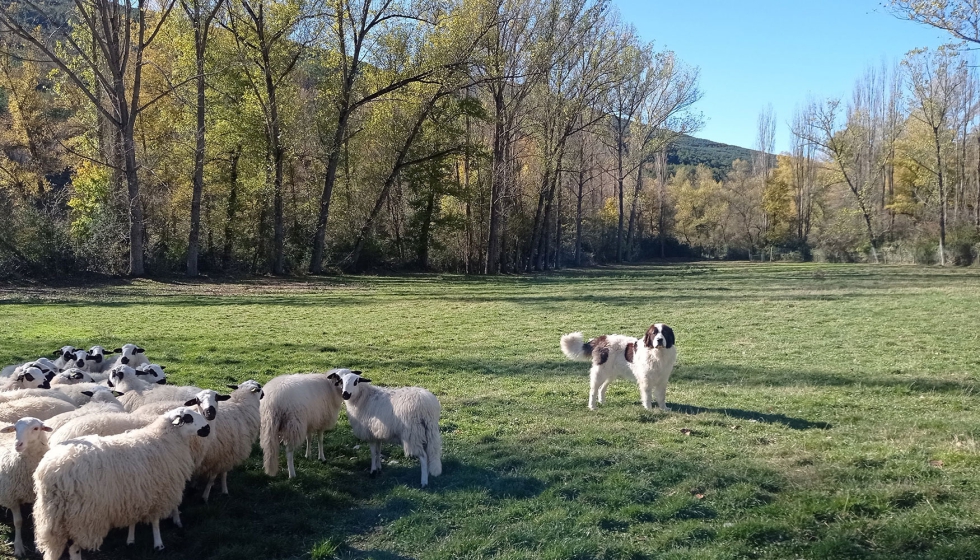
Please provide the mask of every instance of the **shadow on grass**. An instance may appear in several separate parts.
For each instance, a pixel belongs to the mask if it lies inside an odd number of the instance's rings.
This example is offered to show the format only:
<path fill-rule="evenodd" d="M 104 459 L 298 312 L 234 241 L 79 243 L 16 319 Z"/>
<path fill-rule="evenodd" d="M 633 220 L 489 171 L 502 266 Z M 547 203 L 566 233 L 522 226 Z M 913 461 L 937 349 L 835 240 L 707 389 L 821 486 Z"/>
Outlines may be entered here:
<path fill-rule="evenodd" d="M 715 413 L 747 421 L 756 421 L 769 424 L 781 424 L 789 428 L 797 430 L 822 429 L 829 429 L 833 427 L 831 423 L 820 421 L 812 421 L 800 418 L 791 417 L 781 414 L 773 414 L 735 408 L 709 408 L 683 404 L 675 404 L 667 403 L 673 412 L 690 415 L 697 415 L 705 413 Z"/>

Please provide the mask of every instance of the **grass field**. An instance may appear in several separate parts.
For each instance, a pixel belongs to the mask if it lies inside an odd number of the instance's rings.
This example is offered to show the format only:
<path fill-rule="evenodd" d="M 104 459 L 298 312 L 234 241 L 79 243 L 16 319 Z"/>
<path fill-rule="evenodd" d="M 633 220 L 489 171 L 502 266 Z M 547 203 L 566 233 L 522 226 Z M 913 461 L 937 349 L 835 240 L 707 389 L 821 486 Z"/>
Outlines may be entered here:
<path fill-rule="evenodd" d="M 162 522 L 165 553 L 152 553 L 150 527 L 138 526 L 136 546 L 126 548 L 124 529 L 112 532 L 95 558 L 179 559 L 356 558 L 642 559 L 805 558 L 980 558 L 980 328 L 980 275 L 977 270 L 845 265 L 763 265 L 743 263 L 629 267 L 500 278 L 447 276 L 347 277 L 290 282 L 264 280 L 231 284 L 149 282 L 65 289 L 21 285 L 0 290 L 0 364 L 28 359 L 66 345 L 141 343 L 152 360 L 165 364 L 174 382 L 216 387 L 253 378 L 263 382 L 278 374 L 346 366 L 362 370 L 379 385 L 423 385 L 443 402 L 444 474 L 422 491 L 417 463 L 389 445 L 383 475 L 369 478 L 369 450 L 353 438 L 344 417 L 327 440 L 327 463 L 297 458 L 297 479 L 264 476 L 258 451 L 229 477 L 230 496 L 213 495 L 207 506 L 189 492 L 182 508 L 185 530 Z M 588 336 L 615 332 L 638 336 L 653 322 L 668 322 L 676 331 L 679 359 L 667 395 L 670 414 L 642 410 L 635 384 L 615 382 L 598 412 L 587 411 L 588 364 L 567 361 L 557 349 L 560 334 L 580 329 Z M 0 540 L 12 538 L 9 513 L 0 526 Z"/>

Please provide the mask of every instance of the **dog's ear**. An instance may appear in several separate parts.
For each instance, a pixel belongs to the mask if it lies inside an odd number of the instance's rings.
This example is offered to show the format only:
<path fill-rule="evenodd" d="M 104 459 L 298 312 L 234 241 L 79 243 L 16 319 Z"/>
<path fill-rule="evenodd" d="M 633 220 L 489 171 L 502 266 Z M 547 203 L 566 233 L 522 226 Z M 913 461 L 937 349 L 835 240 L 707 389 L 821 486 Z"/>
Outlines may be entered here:
<path fill-rule="evenodd" d="M 651 325 L 646 332 L 643 339 L 644 347 L 651 348 L 655 347 L 654 339 L 658 331 L 656 325 Z"/>
<path fill-rule="evenodd" d="M 672 348 L 675 343 L 675 336 L 673 331 L 670 327 L 666 325 L 662 325 L 662 334 L 664 335 L 666 342 L 666 348 Z"/>

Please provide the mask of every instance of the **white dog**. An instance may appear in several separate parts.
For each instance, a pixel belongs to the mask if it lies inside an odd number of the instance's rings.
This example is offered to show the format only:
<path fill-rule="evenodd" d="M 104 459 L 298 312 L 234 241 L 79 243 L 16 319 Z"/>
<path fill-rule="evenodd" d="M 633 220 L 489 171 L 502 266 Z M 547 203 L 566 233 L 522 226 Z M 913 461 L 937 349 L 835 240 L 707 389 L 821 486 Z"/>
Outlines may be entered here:
<path fill-rule="evenodd" d="M 582 332 L 569 333 L 561 338 L 561 350 L 570 359 L 580 361 L 591 361 L 593 365 L 590 371 L 590 391 L 588 409 L 595 410 L 596 402 L 603 404 L 608 385 L 618 377 L 635 379 L 638 384 L 643 408 L 651 409 L 651 391 L 661 411 L 668 411 L 665 402 L 666 387 L 676 360 L 675 336 L 672 329 L 664 324 L 658 323 L 650 326 L 642 340 L 622 335 L 603 335 L 584 342 Z"/>

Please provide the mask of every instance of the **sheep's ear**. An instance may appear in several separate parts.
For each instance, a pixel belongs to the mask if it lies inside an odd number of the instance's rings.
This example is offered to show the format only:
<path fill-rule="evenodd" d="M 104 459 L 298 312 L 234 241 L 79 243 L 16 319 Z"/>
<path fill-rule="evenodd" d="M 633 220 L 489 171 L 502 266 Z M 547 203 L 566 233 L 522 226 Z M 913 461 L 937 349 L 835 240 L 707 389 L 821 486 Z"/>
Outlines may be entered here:
<path fill-rule="evenodd" d="M 259 389 L 261 390 L 259 391 L 260 395 L 260 401 L 263 397 L 264 399 L 264 390 Z"/>
<path fill-rule="evenodd" d="M 53 379 L 56 375 L 56 373 L 52 371 L 50 371 L 44 375 L 47 381 L 49 381 Z"/>
<path fill-rule="evenodd" d="M 359 370 L 351 370 L 351 372 L 357 375 L 359 375 L 363 372 Z"/>
<path fill-rule="evenodd" d="M 48 380 L 44 380 L 44 381 L 39 387 L 39 388 L 44 389 L 50 389 L 50 384 Z"/>
<path fill-rule="evenodd" d="M 220 395 L 220 394 L 216 396 L 216 401 L 226 401 L 230 399 L 232 395 Z"/>
<path fill-rule="evenodd" d="M 165 385 L 166 383 L 166 379 L 162 379 L 158 381 L 157 380 L 156 384 Z"/>
<path fill-rule="evenodd" d="M 53 432 L 53 428 L 47 426 L 42 424 L 41 429 L 46 432 Z"/>
<path fill-rule="evenodd" d="M 61 350 L 60 349 L 51 353 L 52 356 L 57 356 L 61 354 Z"/>
<path fill-rule="evenodd" d="M 339 380 L 340 378 L 338 374 L 336 373 L 332 373 L 328 375 L 328 379 Z"/>
<path fill-rule="evenodd" d="M 183 404 L 185 405 L 183 406 L 193 406 L 201 404 L 199 399 L 195 397 L 194 399 L 189 400 Z"/>
<path fill-rule="evenodd" d="M 0 429 L 0 433 L 11 433 L 15 431 L 15 425 L 10 425 Z"/>
<path fill-rule="evenodd" d="M 103 353 L 105 355 L 107 355 L 120 352 L 121 350 L 122 349 L 110 350 L 105 350 L 104 348 Z"/>
<path fill-rule="evenodd" d="M 119 391 L 113 390 L 110 392 L 116 397 L 121 397 L 124 393 Z"/>
<path fill-rule="evenodd" d="M 92 391 L 83 391 L 80 393 L 89 397 L 93 397 L 94 396 L 94 392 Z"/>
<path fill-rule="evenodd" d="M 140 353 L 144 353 L 146 351 L 142 348 L 138 347 L 135 349 L 135 353 L 140 354 Z"/>
<path fill-rule="evenodd" d="M 240 387 L 238 385 L 228 384 L 225 386 L 234 390 L 236 390 Z"/>
<path fill-rule="evenodd" d="M 160 369 L 165 370 L 166 368 L 166 366 L 164 365 L 159 365 Z"/>
<path fill-rule="evenodd" d="M 370 383 L 371 381 L 370 379 L 361 377 L 359 379 L 358 377 L 358 382 Z"/>
<path fill-rule="evenodd" d="M 146 371 L 142 369 L 136 370 L 136 376 L 145 375 L 152 375 L 152 372 Z"/>
<path fill-rule="evenodd" d="M 117 348 L 113 350 L 112 349 L 112 353 L 122 353 L 122 348 Z"/>

